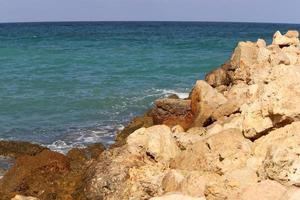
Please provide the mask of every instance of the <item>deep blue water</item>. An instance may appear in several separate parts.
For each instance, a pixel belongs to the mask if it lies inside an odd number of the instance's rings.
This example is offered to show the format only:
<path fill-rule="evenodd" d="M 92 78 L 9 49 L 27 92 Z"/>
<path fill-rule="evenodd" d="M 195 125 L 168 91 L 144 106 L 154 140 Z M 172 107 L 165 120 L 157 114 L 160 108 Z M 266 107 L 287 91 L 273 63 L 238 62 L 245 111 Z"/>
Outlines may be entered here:
<path fill-rule="evenodd" d="M 273 34 L 276 30 L 300 29 L 300 25 L 243 23 L 165 22 L 79 22 L 75 23 L 28 23 L 0 24 L 0 138 L 12 140 L 25 140 L 48 145 L 53 148 L 64 150 L 72 146 L 79 146 L 90 143 L 97 142 L 112 143 L 115 131 L 135 116 L 141 114 L 152 105 L 153 100 L 175 92 L 183 95 L 188 92 L 197 79 L 203 79 L 205 73 L 218 66 L 229 58 L 238 41 L 243 40 L 249 40 L 254 41 L 258 38 L 263 38 L 270 42 Z"/>

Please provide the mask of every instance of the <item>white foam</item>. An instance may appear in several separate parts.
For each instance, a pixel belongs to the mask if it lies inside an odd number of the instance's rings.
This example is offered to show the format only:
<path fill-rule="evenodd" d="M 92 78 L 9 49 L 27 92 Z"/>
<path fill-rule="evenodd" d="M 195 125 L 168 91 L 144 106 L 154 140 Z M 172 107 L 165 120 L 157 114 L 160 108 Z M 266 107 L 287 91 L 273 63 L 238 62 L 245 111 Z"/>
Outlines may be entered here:
<path fill-rule="evenodd" d="M 167 95 L 175 94 L 180 98 L 182 99 L 187 98 L 189 97 L 189 93 L 183 92 L 179 92 L 174 90 L 162 89 L 161 89 L 156 90 L 160 92 L 165 96 L 169 96 Z"/>

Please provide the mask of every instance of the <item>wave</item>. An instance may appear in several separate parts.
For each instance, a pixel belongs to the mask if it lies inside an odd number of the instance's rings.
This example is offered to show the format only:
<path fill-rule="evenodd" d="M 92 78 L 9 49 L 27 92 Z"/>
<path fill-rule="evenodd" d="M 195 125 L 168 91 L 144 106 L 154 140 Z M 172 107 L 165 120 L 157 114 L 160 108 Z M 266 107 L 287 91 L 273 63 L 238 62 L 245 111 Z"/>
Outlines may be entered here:
<path fill-rule="evenodd" d="M 184 99 L 189 97 L 189 93 L 185 92 L 181 92 L 169 89 L 157 89 L 157 91 L 161 92 L 163 96 L 164 95 L 166 97 L 172 94 L 176 94 L 179 98 Z"/>

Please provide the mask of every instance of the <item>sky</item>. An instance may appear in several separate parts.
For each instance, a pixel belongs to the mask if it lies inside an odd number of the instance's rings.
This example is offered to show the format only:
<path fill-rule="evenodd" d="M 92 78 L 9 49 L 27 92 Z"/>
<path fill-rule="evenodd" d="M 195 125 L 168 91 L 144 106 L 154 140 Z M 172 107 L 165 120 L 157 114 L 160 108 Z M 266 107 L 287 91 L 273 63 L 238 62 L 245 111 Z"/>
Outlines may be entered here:
<path fill-rule="evenodd" d="M 300 0 L 0 0 L 0 22 L 30 22 L 53 21 L 223 21 L 246 22 L 266 22 L 289 23 L 300 23 Z"/>

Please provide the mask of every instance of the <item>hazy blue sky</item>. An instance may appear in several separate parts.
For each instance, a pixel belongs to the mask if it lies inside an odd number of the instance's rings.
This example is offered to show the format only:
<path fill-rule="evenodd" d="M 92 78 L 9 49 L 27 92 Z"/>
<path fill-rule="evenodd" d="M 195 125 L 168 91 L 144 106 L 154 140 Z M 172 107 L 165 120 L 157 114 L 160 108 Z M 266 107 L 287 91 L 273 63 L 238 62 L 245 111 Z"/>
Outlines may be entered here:
<path fill-rule="evenodd" d="M 0 0 L 0 22 L 31 21 L 108 21 L 114 20 L 123 21 L 137 20 L 186 21 L 240 21 L 263 22 L 277 22 L 300 23 L 300 0 Z"/>

